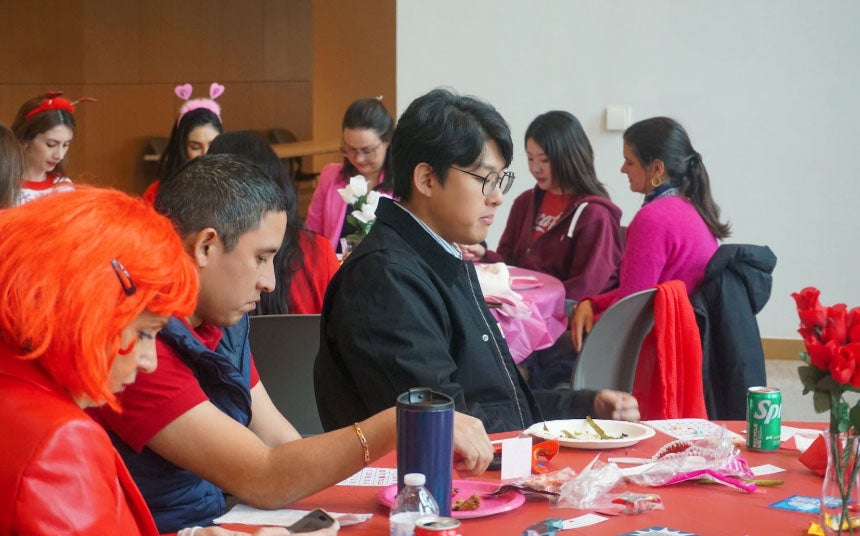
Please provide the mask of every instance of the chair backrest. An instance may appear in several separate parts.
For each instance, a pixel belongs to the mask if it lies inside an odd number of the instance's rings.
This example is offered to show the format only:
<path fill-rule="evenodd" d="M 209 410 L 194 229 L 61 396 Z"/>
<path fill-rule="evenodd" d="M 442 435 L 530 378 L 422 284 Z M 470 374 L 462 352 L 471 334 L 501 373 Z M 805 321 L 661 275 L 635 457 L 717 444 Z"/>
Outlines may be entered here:
<path fill-rule="evenodd" d="M 262 382 L 275 405 L 279 410 L 303 436 L 314 435 L 323 432 L 317 409 L 313 383 L 313 366 L 319 346 L 320 315 L 271 315 L 251 317 L 250 343 L 256 366 Z"/>
<path fill-rule="evenodd" d="M 611 389 L 628 392 L 632 391 L 639 354 L 643 341 L 654 325 L 654 295 L 657 289 L 651 288 L 628 296 L 618 301 L 604 312 L 585 339 L 582 349 L 577 359 L 571 381 L 572 389 Z"/>

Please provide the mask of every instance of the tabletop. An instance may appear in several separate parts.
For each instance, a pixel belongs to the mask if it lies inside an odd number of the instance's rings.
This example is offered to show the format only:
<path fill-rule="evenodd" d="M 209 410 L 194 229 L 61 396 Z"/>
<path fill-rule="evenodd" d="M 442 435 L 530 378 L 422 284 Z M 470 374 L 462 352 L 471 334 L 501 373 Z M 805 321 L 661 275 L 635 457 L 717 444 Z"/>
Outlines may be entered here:
<path fill-rule="evenodd" d="M 510 277 L 515 281 L 519 277 L 521 282 L 530 279 L 537 282 L 533 285 L 524 285 L 513 289 L 532 310 L 532 314 L 527 318 L 514 318 L 495 308 L 490 309 L 495 319 L 499 322 L 514 361 L 518 364 L 535 351 L 550 347 L 567 328 L 567 317 L 564 310 L 565 290 L 561 281 L 548 274 L 508 265 Z"/>
<path fill-rule="evenodd" d="M 819 497 L 822 480 L 803 466 L 798 460 L 799 452 L 784 446 L 781 450 L 766 452 L 753 451 L 741 446 L 741 453 L 751 467 L 772 464 L 786 470 L 763 478 L 785 480 L 782 486 L 759 488 L 758 492 L 746 493 L 721 485 L 708 485 L 689 482 L 658 488 L 643 487 L 627 484 L 626 491 L 660 494 L 665 508 L 636 515 L 618 515 L 598 524 L 582 528 L 566 530 L 560 534 L 616 535 L 649 533 L 646 529 L 654 527 L 667 527 L 678 532 L 669 534 L 693 534 L 705 536 L 772 535 L 805 535 L 811 521 L 817 521 L 819 515 L 776 509 L 769 506 L 794 494 Z M 368 521 L 341 529 L 340 535 L 388 535 L 388 509 L 379 504 L 376 496 L 379 487 L 334 486 L 293 504 L 289 508 L 308 510 L 321 507 L 333 512 L 374 513 Z M 591 512 L 584 510 L 550 507 L 546 499 L 539 497 L 528 497 L 525 503 L 515 510 L 482 518 L 463 519 L 461 530 L 464 536 L 495 534 L 518 535 L 529 525 L 551 517 L 572 518 Z M 650 457 L 663 445 L 675 439 L 659 432 L 655 436 L 630 447 L 599 451 L 607 457 Z M 550 471 L 568 466 L 579 472 L 598 451 L 562 448 L 557 456 L 550 461 Z M 390 453 L 373 464 L 379 467 L 396 467 L 396 453 Z M 740 433 L 745 429 L 745 422 L 723 422 L 730 430 Z M 474 480 L 498 481 L 498 472 L 488 472 Z M 821 423 L 783 423 L 798 427 L 820 429 Z M 494 434 L 494 438 L 509 437 L 513 434 Z M 242 525 L 233 525 L 234 529 L 242 529 Z"/>

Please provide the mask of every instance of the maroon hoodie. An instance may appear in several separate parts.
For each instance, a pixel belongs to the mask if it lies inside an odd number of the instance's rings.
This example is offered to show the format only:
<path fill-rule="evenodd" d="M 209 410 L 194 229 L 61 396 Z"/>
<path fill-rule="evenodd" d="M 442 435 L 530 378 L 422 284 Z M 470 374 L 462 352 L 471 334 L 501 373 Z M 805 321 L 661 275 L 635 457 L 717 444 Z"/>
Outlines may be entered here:
<path fill-rule="evenodd" d="M 487 262 L 500 262 L 553 275 L 564 283 L 567 299 L 578 301 L 583 297 L 603 293 L 616 287 L 618 283 L 618 272 L 623 251 L 620 229 L 621 210 L 607 198 L 589 195 L 574 196 L 573 202 L 553 226 L 530 245 L 535 220 L 544 192 L 537 187 L 521 194 L 514 202 L 503 234 L 496 252 L 488 250 L 483 260 Z M 571 224 L 578 207 L 587 202 L 587 206 L 581 212 L 572 230 Z"/>

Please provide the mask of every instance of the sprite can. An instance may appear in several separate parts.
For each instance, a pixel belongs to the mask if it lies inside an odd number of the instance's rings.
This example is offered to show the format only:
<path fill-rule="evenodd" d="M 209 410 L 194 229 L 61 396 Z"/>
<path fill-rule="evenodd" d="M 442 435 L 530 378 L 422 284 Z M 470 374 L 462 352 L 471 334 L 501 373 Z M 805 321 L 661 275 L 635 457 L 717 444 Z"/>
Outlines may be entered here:
<path fill-rule="evenodd" d="M 749 387 L 747 395 L 747 445 L 750 449 L 767 451 L 778 450 L 780 446 L 781 416 L 781 393 L 779 389 L 770 387 Z"/>

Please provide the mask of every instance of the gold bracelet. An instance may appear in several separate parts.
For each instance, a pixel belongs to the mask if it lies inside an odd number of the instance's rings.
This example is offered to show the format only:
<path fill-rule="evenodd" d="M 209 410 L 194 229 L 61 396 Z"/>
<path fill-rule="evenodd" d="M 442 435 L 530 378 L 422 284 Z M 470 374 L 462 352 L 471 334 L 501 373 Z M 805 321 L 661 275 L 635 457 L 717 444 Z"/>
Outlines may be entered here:
<path fill-rule="evenodd" d="M 364 462 L 365 466 L 370 465 L 370 455 L 367 440 L 360 427 L 358 423 L 354 423 L 354 429 L 357 436 L 361 443 L 363 450 L 364 458 Z"/>

